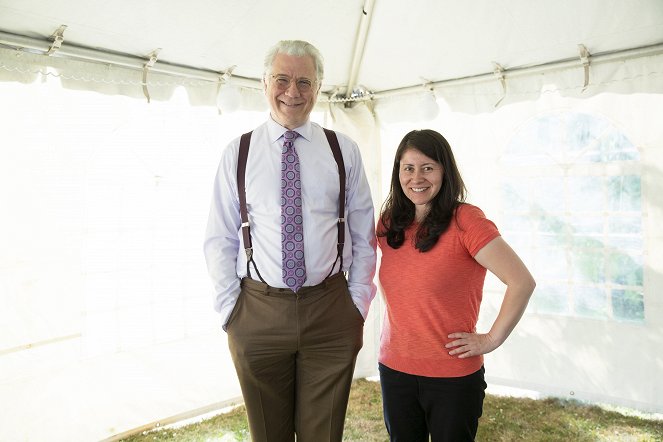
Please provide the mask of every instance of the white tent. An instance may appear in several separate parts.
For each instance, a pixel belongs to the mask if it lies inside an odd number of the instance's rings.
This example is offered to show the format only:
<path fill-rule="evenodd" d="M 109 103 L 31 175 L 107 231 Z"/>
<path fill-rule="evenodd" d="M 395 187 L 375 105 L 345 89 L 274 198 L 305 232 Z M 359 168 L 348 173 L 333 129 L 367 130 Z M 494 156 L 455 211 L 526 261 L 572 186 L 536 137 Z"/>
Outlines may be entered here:
<path fill-rule="evenodd" d="M 663 129 L 658 121 L 663 107 L 663 3 L 657 0 L 495 1 L 372 0 L 302 1 L 117 1 L 111 2 L 0 0 L 0 90 L 3 142 L 0 151 L 0 311 L 0 440 L 57 441 L 114 439 L 120 435 L 212 411 L 241 399 L 203 264 L 201 244 L 213 174 L 225 143 L 265 118 L 266 107 L 260 89 L 263 53 L 278 39 L 305 39 L 316 45 L 326 58 L 323 90 L 314 119 L 352 136 L 361 146 L 377 208 L 386 194 L 395 147 L 405 131 L 423 126 L 437 129 L 451 141 L 470 191 L 470 201 L 481 206 L 531 268 L 539 284 L 527 313 L 504 347 L 486 357 L 488 383 L 663 413 L 663 309 L 662 202 Z M 376 344 L 379 338 L 381 299 L 375 298 L 356 375 L 375 375 Z M 497 311 L 502 288 L 498 281 L 488 278 L 480 325 L 485 328 Z"/>

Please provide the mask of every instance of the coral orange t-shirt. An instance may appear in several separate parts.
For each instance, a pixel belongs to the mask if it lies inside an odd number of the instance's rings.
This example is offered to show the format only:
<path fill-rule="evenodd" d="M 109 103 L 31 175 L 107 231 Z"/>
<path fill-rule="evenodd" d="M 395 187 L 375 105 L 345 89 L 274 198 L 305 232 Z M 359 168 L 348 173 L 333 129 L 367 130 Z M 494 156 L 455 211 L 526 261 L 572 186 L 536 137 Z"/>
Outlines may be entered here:
<path fill-rule="evenodd" d="M 386 237 L 377 237 L 382 253 L 379 277 L 386 303 L 386 309 L 380 343 L 379 362 L 395 370 L 415 375 L 431 377 L 458 377 L 471 374 L 480 369 L 483 363 L 483 356 L 459 359 L 457 355 L 451 357 L 444 345 L 451 341 L 447 335 L 454 332 L 475 332 L 482 295 L 486 269 L 474 260 L 474 256 L 487 244 L 500 235 L 494 223 L 486 218 L 480 208 L 469 204 L 461 204 L 457 209 L 456 215 L 433 248 L 423 253 L 414 247 L 412 239 L 416 233 L 417 225 L 410 226 L 406 231 L 405 240 L 401 248 L 393 249 L 387 244 Z M 385 226 L 379 225 L 380 232 Z"/>

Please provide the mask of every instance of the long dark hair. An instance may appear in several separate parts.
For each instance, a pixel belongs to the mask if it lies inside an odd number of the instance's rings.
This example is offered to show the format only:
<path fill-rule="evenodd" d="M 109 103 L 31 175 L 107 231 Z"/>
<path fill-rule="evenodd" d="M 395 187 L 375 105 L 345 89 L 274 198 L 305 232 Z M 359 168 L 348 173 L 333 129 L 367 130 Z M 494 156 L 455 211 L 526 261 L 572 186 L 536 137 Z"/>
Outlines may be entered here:
<path fill-rule="evenodd" d="M 456 164 L 450 145 L 442 135 L 434 130 L 426 129 L 412 131 L 405 135 L 400 143 L 395 155 L 392 172 L 390 191 L 382 207 L 380 218 L 384 228 L 378 231 L 378 236 L 386 237 L 388 245 L 393 248 L 399 248 L 405 241 L 405 230 L 415 221 L 415 205 L 405 194 L 399 181 L 400 161 L 404 153 L 409 149 L 415 149 L 440 164 L 443 171 L 442 185 L 440 191 L 429 203 L 429 210 L 425 218 L 419 226 L 415 238 L 415 247 L 422 252 L 430 250 L 437 242 L 441 234 L 447 230 L 457 207 L 465 201 L 466 195 L 466 188 Z"/>

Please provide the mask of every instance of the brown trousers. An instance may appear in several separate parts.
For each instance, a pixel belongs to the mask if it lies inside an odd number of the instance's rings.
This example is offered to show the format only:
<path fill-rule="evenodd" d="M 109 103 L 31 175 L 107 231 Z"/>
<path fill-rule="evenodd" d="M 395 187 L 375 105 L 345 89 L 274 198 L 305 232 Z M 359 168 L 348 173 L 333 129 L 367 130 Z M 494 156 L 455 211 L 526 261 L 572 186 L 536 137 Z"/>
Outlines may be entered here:
<path fill-rule="evenodd" d="M 357 355 L 363 342 L 363 318 L 351 299 L 344 275 L 338 273 L 317 286 L 301 288 L 297 294 L 289 289 L 278 289 L 250 279 L 244 279 L 238 300 L 227 324 L 229 347 L 240 383 L 247 411 L 252 442 L 293 442 L 296 438 L 297 442 L 341 442 L 348 399 Z"/>

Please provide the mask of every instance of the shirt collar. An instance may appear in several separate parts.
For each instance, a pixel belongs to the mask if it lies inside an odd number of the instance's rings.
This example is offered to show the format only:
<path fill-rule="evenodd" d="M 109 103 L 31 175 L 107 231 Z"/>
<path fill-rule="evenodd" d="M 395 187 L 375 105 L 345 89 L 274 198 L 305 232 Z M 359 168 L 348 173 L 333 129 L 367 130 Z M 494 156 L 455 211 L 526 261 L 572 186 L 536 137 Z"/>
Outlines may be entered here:
<path fill-rule="evenodd" d="M 270 116 L 267 122 L 267 126 L 269 138 L 270 142 L 276 142 L 288 129 L 282 126 L 273 119 L 270 114 Z M 303 125 L 298 127 L 294 129 L 299 135 L 301 137 L 309 141 L 311 140 L 312 130 L 312 125 L 310 119 L 307 119 Z"/>

